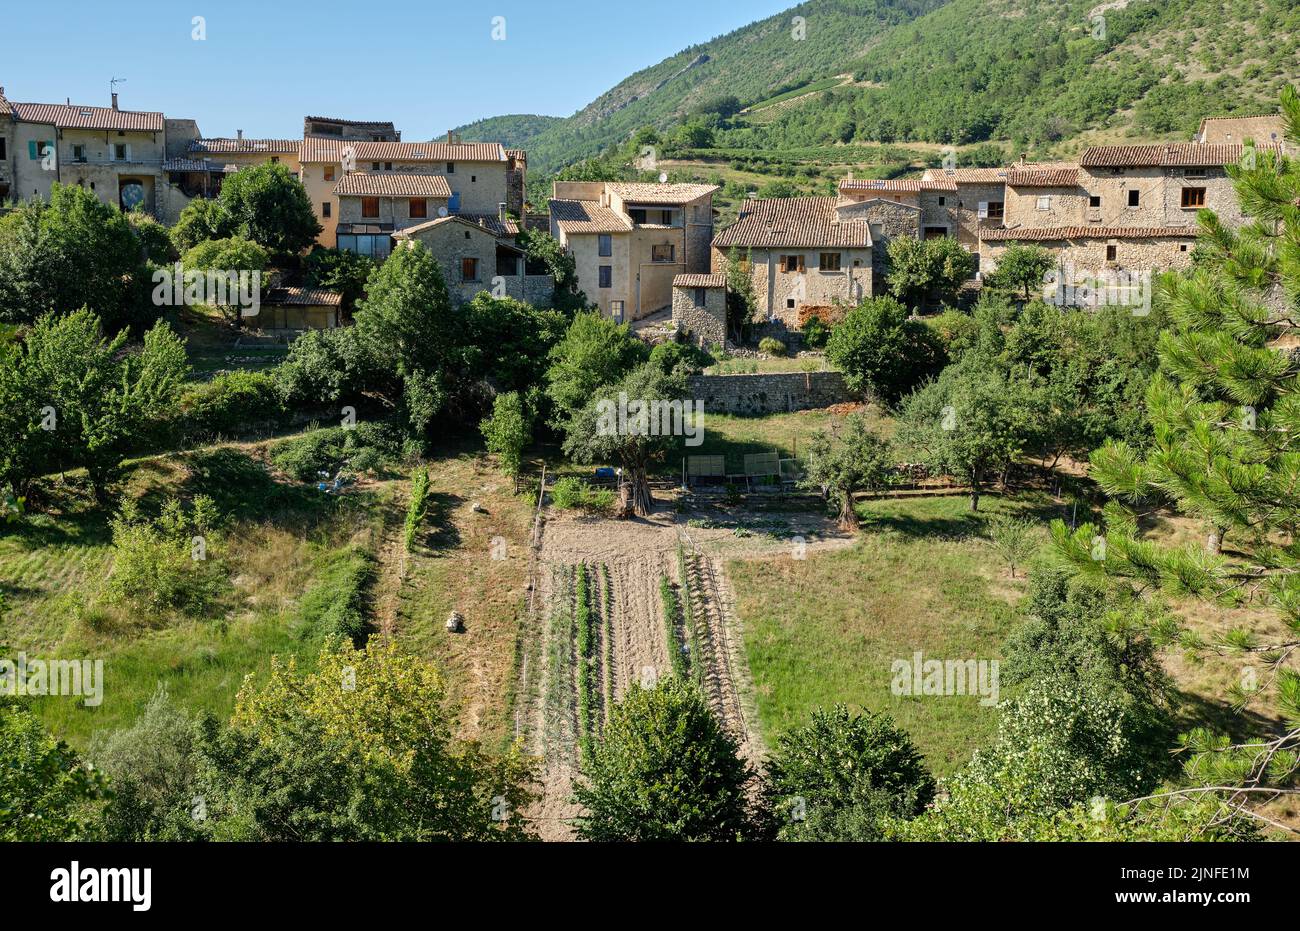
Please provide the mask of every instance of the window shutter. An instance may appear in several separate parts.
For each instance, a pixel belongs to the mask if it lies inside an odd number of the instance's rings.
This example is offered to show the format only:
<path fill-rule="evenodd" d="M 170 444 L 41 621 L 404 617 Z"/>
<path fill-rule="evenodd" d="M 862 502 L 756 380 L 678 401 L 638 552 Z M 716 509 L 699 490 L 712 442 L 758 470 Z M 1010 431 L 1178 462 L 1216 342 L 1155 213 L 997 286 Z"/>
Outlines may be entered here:
<path fill-rule="evenodd" d="M 801 273 L 805 272 L 805 259 L 804 255 L 800 254 L 797 259 L 798 265 L 798 271 Z"/>
<path fill-rule="evenodd" d="M 38 160 L 39 156 L 38 145 L 37 141 L 31 140 L 29 143 L 29 156 L 30 160 Z"/>
<path fill-rule="evenodd" d="M 978 202 L 977 215 L 978 219 L 987 219 L 989 214 L 988 207 L 988 202 L 984 201 Z"/>

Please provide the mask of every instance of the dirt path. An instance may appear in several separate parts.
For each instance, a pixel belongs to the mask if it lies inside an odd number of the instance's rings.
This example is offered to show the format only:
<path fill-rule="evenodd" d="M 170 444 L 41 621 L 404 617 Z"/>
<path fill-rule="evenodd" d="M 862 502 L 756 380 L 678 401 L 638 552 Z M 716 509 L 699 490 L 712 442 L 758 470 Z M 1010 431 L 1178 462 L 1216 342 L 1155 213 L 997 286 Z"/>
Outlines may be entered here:
<path fill-rule="evenodd" d="M 533 814 L 539 834 L 545 840 L 570 840 L 574 834 L 566 821 L 581 813 L 570 800 L 573 780 L 577 772 L 580 740 L 575 679 L 574 611 L 576 566 L 587 565 L 597 626 L 595 680 L 602 694 L 598 720 L 635 682 L 649 684 L 671 671 L 659 586 L 666 575 L 689 600 L 698 633 L 702 686 L 715 712 L 740 743 L 745 758 L 757 765 L 765 751 L 757 727 L 743 639 L 724 565 L 731 558 L 792 558 L 794 553 L 848 545 L 821 517 L 798 513 L 776 519 L 746 514 L 691 511 L 696 525 L 661 503 L 659 512 L 643 520 L 615 521 L 550 512 L 542 533 L 538 563 L 538 596 L 541 613 L 540 686 L 530 729 L 530 749 L 544 760 L 543 799 Z M 763 525 L 763 532 L 736 531 L 748 521 Z M 680 577 L 679 545 L 685 556 L 686 578 Z M 606 573 L 613 588 L 609 594 L 604 587 Z"/>

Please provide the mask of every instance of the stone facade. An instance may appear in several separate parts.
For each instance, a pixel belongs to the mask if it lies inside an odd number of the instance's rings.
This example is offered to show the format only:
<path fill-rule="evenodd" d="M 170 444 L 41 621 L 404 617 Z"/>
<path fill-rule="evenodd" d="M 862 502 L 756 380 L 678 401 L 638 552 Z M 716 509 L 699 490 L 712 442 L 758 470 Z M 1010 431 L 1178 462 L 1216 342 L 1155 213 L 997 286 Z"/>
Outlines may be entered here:
<path fill-rule="evenodd" d="M 690 382 L 691 398 L 704 402 L 705 431 L 708 427 L 707 415 L 712 412 L 745 415 L 760 415 L 822 408 L 858 399 L 845 384 L 841 373 L 833 371 L 822 372 L 719 375 L 696 375 Z"/>
<path fill-rule="evenodd" d="M 337 200 L 339 205 L 337 219 L 338 224 L 378 224 L 387 226 L 396 231 L 424 223 L 439 217 L 439 210 L 447 207 L 448 199 L 431 197 L 421 198 L 395 197 L 378 196 L 379 217 L 364 217 L 363 212 L 363 196 L 339 196 Z M 412 202 L 424 201 L 423 216 L 412 216 L 413 210 L 418 214 Z"/>
<path fill-rule="evenodd" d="M 798 328 L 800 309 L 806 305 L 856 304 L 873 293 L 873 248 L 828 247 L 824 249 L 792 248 L 742 250 L 742 267 L 747 266 L 754 288 L 756 305 L 767 321 L 779 321 L 790 329 Z M 723 250 L 715 249 L 713 255 L 713 272 L 723 274 L 727 257 Z M 838 270 L 822 270 L 823 256 L 835 258 L 829 264 L 838 264 Z"/>
<path fill-rule="evenodd" d="M 679 276 L 673 286 L 672 315 L 674 324 L 693 344 L 706 349 L 712 346 L 727 346 L 726 317 L 727 313 L 725 280 L 718 276 Z"/>
<path fill-rule="evenodd" d="M 524 301 L 538 307 L 551 307 L 554 295 L 554 281 L 550 275 L 528 275 L 522 252 L 507 240 L 501 239 L 480 224 L 461 217 L 449 217 L 412 227 L 395 235 L 396 244 L 417 240 L 428 248 L 438 262 L 454 303 L 464 303 L 483 291 Z"/>

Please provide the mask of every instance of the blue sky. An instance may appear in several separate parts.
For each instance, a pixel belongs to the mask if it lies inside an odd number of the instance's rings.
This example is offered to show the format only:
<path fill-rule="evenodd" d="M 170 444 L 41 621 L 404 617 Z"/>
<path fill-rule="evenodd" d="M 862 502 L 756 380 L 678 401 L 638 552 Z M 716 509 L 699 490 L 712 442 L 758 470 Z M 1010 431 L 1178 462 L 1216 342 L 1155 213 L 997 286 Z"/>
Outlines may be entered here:
<path fill-rule="evenodd" d="M 435 0 L 393 3 L 322 0 L 167 0 L 105 3 L 74 0 L 70 3 L 7 3 L 2 19 L 9 38 L 0 66 L 0 81 L 9 100 L 107 105 L 112 77 L 127 79 L 118 89 L 123 109 L 161 110 L 169 116 L 195 118 L 205 135 L 293 136 L 300 132 L 306 114 L 394 121 L 407 140 L 431 138 L 475 119 L 511 112 L 568 116 L 631 73 L 686 48 L 788 8 L 795 0 L 655 0 L 651 3 L 479 0 L 448 3 Z M 194 16 L 205 17 L 206 40 L 192 40 Z M 493 17 L 505 17 L 505 41 L 492 40 Z"/>

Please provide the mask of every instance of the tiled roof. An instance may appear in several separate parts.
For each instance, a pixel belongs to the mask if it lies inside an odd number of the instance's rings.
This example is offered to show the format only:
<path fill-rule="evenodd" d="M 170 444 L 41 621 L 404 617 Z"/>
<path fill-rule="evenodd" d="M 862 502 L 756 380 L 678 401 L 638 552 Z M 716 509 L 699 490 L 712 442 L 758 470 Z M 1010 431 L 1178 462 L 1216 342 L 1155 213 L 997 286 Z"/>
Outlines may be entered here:
<path fill-rule="evenodd" d="M 440 162 L 474 161 L 497 162 L 506 160 L 504 147 L 497 143 L 395 142 L 354 141 L 328 137 L 308 136 L 301 141 L 300 160 L 304 163 L 341 163 L 343 150 L 351 147 L 358 162 L 390 161 L 415 162 L 423 161 Z"/>
<path fill-rule="evenodd" d="M 733 246 L 766 248 L 830 246 L 866 248 L 872 245 L 869 223 L 861 220 L 840 220 L 836 211 L 836 197 L 796 197 L 750 201 L 744 206 L 737 221 L 717 235 L 713 246 L 726 249 Z"/>
<path fill-rule="evenodd" d="M 160 112 L 126 111 L 103 107 L 30 103 L 13 103 L 12 107 L 20 121 L 51 124 L 63 129 L 123 130 L 128 131 L 160 132 L 164 131 L 164 115 Z"/>
<path fill-rule="evenodd" d="M 253 154 L 263 153 L 274 154 L 298 154 L 302 139 L 266 139 L 208 138 L 191 140 L 188 147 L 189 152 L 202 152 L 218 154 L 238 154 L 242 153 Z"/>
<path fill-rule="evenodd" d="M 166 171 L 187 172 L 220 172 L 225 170 L 225 166 L 216 163 L 209 160 L 199 160 L 179 157 L 165 160 L 162 165 L 162 170 Z"/>
<path fill-rule="evenodd" d="M 957 191 L 957 182 L 947 179 L 896 179 L 890 180 L 868 179 L 845 179 L 840 182 L 839 190 L 843 192 L 917 193 L 921 191 Z"/>
<path fill-rule="evenodd" d="M 527 160 L 526 150 L 520 149 L 507 149 L 506 154 L 508 158 L 525 161 Z"/>
<path fill-rule="evenodd" d="M 496 216 L 465 214 L 454 214 L 406 227 L 394 233 L 396 239 L 410 239 L 413 235 L 422 231 L 432 229 L 447 223 L 456 223 L 476 227 L 498 239 L 511 240 L 517 231 L 513 222 L 503 225 Z M 514 245 L 508 242 L 504 245 Z"/>
<path fill-rule="evenodd" d="M 10 104 L 3 94 L 0 94 L 0 116 L 9 116 L 13 112 Z"/>
<path fill-rule="evenodd" d="M 951 181 L 957 184 L 995 184 L 1005 181 L 1008 169 L 1000 167 L 986 168 L 974 168 L 969 167 L 950 169 L 930 169 L 925 173 L 929 180 L 940 179 Z"/>
<path fill-rule="evenodd" d="M 1072 187 L 1078 184 L 1078 167 L 1014 167 L 1008 170 L 1006 182 L 1009 186 L 1044 187 Z"/>
<path fill-rule="evenodd" d="M 318 288 L 283 287 L 271 289 L 261 301 L 266 304 L 279 305 L 340 306 L 342 302 L 342 294 L 331 290 Z"/>
<path fill-rule="evenodd" d="M 343 177 L 335 187 L 334 193 L 339 196 L 375 196 L 420 197 L 450 199 L 452 193 L 446 178 L 440 175 L 409 174 L 386 172 L 354 172 Z"/>
<path fill-rule="evenodd" d="M 722 288 L 726 286 L 726 275 L 717 274 L 682 274 L 674 277 L 672 285 L 676 288 Z"/>
<path fill-rule="evenodd" d="M 670 205 L 687 203 L 720 190 L 716 185 L 673 183 L 611 183 L 607 185 L 608 190 L 626 201 L 641 204 L 661 204 Z"/>
<path fill-rule="evenodd" d="M 631 230 L 630 222 L 622 217 L 619 213 L 594 201 L 568 200 L 551 199 L 550 204 L 551 216 L 566 234 L 621 233 Z"/>
<path fill-rule="evenodd" d="M 339 118 L 316 116 L 308 116 L 304 119 L 313 122 L 325 122 L 357 127 L 370 131 L 381 132 L 395 132 L 395 126 L 394 122 L 376 121 L 362 121 Z"/>
<path fill-rule="evenodd" d="M 1220 167 L 1239 162 L 1242 156 L 1243 146 L 1239 144 L 1168 143 L 1164 144 L 1097 146 L 1087 148 L 1079 162 L 1082 167 Z M 1256 146 L 1256 151 L 1280 152 L 1280 146 L 1273 144 Z"/>
<path fill-rule="evenodd" d="M 519 230 L 517 222 L 508 218 L 504 222 L 495 214 L 485 214 L 461 213 L 456 215 L 480 226 L 499 238 L 513 237 L 518 234 Z"/>
<path fill-rule="evenodd" d="M 987 241 L 1059 241 L 1077 239 L 1136 239 L 1173 237 L 1182 238 L 1197 238 L 1197 228 L 1192 226 L 1176 227 L 1116 227 L 1094 226 L 1066 226 L 1062 227 L 1030 227 L 1011 229 L 1002 228 L 985 230 L 980 233 L 981 239 Z"/>

